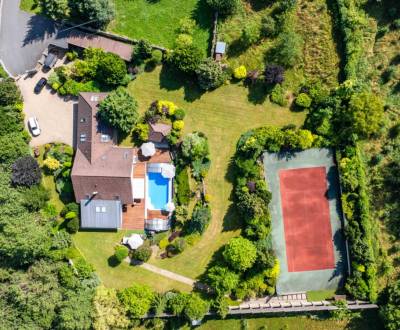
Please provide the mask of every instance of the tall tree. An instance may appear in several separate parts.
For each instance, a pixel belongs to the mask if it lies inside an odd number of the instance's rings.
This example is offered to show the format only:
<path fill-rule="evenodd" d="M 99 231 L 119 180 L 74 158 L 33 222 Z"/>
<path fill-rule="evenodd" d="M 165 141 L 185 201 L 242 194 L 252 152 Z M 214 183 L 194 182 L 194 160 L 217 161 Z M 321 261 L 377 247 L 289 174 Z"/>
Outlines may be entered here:
<path fill-rule="evenodd" d="M 76 17 L 81 20 L 85 22 L 91 22 L 91 25 L 98 27 L 104 27 L 114 18 L 115 14 L 115 9 L 113 3 L 109 0 L 75 0 L 70 2 L 71 10 L 71 15 Z"/>
<path fill-rule="evenodd" d="M 128 92 L 125 88 L 121 87 L 112 92 L 101 102 L 99 106 L 99 110 L 98 114 L 101 120 L 116 128 L 124 134 L 130 133 L 138 119 L 138 114 L 137 110 L 138 106 L 136 101 Z"/>

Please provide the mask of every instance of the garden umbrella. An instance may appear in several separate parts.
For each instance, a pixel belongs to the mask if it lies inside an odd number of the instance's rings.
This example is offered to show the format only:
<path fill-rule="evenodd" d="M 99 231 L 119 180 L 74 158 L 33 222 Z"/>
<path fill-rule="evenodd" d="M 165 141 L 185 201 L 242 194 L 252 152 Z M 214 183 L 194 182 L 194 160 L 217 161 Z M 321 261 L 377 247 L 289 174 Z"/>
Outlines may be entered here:
<path fill-rule="evenodd" d="M 139 234 L 132 234 L 128 239 L 126 243 L 132 249 L 136 249 L 142 245 L 143 245 L 144 241 L 143 240 Z"/>
<path fill-rule="evenodd" d="M 175 206 L 173 202 L 171 201 L 172 202 L 168 202 L 165 207 L 166 211 L 171 212 L 173 212 L 175 210 Z"/>
<path fill-rule="evenodd" d="M 170 164 L 163 164 L 162 168 L 161 173 L 164 178 L 173 179 L 171 178 L 175 177 L 175 169 L 174 165 Z"/>
<path fill-rule="evenodd" d="M 150 157 L 154 155 L 156 151 L 154 143 L 150 142 L 149 142 L 142 144 L 141 149 L 142 155 L 146 157 Z"/>

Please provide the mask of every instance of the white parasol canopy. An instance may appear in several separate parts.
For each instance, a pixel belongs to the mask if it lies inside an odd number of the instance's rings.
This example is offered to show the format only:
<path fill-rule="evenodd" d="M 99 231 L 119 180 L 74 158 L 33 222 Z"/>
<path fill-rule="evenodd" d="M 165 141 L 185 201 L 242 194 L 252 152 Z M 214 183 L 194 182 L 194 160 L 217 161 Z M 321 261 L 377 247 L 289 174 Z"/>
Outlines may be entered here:
<path fill-rule="evenodd" d="M 144 242 L 140 235 L 138 234 L 133 234 L 126 240 L 125 244 L 130 245 L 128 246 L 132 249 L 136 249 L 140 247 Z"/>
<path fill-rule="evenodd" d="M 175 177 L 175 166 L 171 164 L 162 164 L 161 175 L 165 178 L 171 179 Z"/>
<path fill-rule="evenodd" d="M 175 210 L 175 206 L 173 202 L 171 201 L 172 202 L 168 202 L 165 207 L 166 211 L 171 212 L 173 212 Z"/>
<path fill-rule="evenodd" d="M 146 157 L 150 157 L 154 155 L 156 151 L 154 143 L 150 142 L 149 142 L 142 144 L 141 149 L 142 155 Z"/>

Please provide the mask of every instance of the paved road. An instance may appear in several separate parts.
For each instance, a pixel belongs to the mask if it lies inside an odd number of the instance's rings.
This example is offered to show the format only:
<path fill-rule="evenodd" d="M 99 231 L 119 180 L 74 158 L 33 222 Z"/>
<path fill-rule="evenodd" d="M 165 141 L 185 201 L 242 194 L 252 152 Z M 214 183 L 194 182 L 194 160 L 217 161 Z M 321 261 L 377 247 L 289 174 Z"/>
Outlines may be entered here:
<path fill-rule="evenodd" d="M 0 6 L 1 10 L 0 23 L 0 58 L 3 62 L 7 70 L 14 76 L 22 74 L 27 70 L 34 68 L 42 53 L 50 43 L 63 43 L 63 39 L 58 36 L 54 22 L 42 16 L 34 15 L 24 12 L 19 9 L 19 0 L 1 0 Z"/>

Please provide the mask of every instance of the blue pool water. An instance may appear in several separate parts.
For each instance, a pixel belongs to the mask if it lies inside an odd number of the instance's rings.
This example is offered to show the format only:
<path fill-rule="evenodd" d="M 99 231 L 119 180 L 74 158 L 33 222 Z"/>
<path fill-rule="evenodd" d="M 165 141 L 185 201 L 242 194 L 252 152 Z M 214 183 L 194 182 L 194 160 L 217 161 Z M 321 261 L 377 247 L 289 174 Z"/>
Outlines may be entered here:
<path fill-rule="evenodd" d="M 168 189 L 169 179 L 165 178 L 159 173 L 152 173 L 147 173 L 148 181 L 148 195 L 151 203 L 155 210 L 160 210 L 165 209 L 165 206 L 168 202 Z"/>

